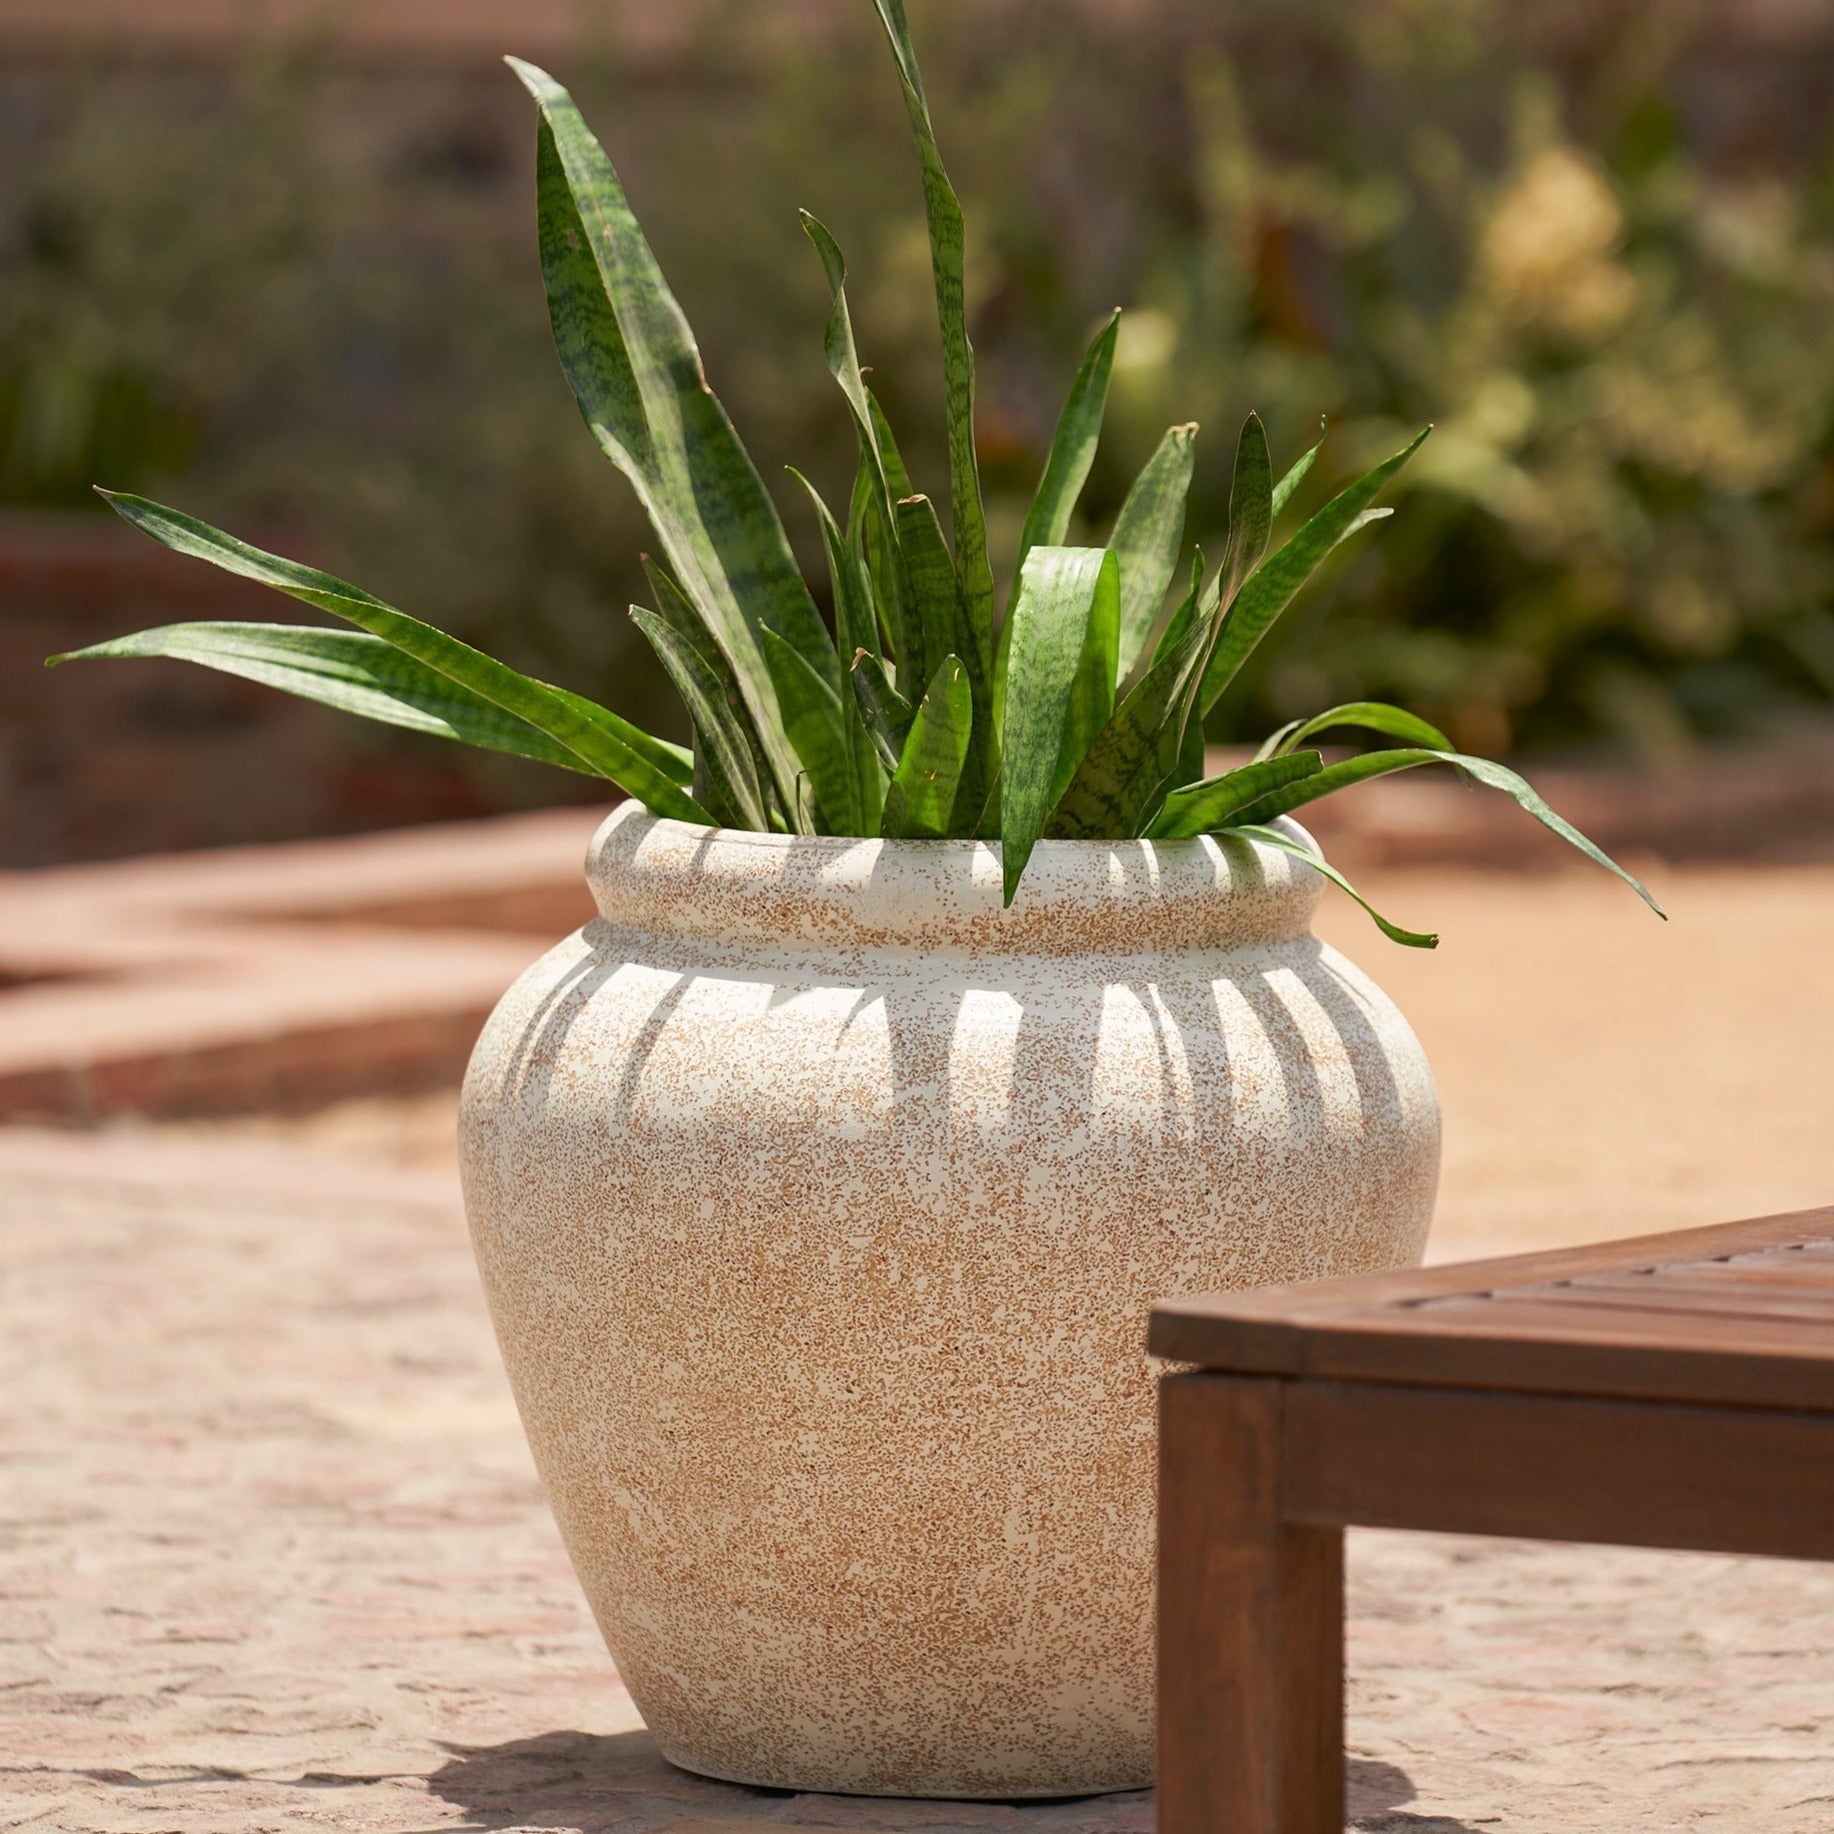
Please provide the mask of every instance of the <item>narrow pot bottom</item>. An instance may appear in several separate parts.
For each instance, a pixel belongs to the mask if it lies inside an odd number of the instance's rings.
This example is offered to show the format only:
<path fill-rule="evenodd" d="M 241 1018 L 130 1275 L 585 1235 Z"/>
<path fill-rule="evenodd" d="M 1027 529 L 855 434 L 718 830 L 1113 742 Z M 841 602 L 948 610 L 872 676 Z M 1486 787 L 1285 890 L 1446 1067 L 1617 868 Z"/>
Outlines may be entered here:
<path fill-rule="evenodd" d="M 1150 1771 L 1121 1780 L 1064 1778 L 1039 1787 L 1008 1786 L 962 1787 L 921 1781 L 879 1787 L 838 1785 L 828 1780 L 811 1780 L 788 1770 L 770 1775 L 742 1774 L 688 1758 L 658 1740 L 659 1753 L 677 1769 L 709 1780 L 751 1788 L 810 1794 L 941 1801 L 1016 1801 L 1039 1802 L 1080 1799 L 1150 1789 L 1155 1781 Z"/>

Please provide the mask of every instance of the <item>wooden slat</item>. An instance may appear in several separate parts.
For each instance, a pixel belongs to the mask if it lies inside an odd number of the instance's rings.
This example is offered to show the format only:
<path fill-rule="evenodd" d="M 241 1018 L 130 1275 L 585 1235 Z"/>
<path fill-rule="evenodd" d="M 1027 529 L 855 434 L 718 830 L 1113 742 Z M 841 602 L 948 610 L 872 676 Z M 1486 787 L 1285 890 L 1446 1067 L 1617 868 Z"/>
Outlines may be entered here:
<path fill-rule="evenodd" d="M 1205 1367 L 1251 1373 L 1402 1381 L 1794 1407 L 1834 1406 L 1834 1333 L 1726 1319 L 1670 1320 L 1600 1307 L 1577 1330 L 1551 1307 L 1509 1306 L 1479 1297 L 1502 1288 L 1639 1272 L 1680 1263 L 1763 1255 L 1834 1238 L 1834 1210 L 1823 1209 L 1678 1233 L 1488 1261 L 1238 1293 L 1168 1299 L 1154 1307 L 1148 1345 L 1156 1355 Z"/>
<path fill-rule="evenodd" d="M 1834 1285 L 1817 1290 L 1774 1281 L 1762 1287 L 1677 1278 L 1657 1274 L 1584 1277 L 1574 1281 L 1506 1287 L 1490 1296 L 1489 1303 L 1532 1304 L 1590 1309 L 1646 1310 L 1687 1317 L 1719 1317 L 1746 1320 L 1761 1328 L 1766 1321 L 1801 1322 L 1834 1331 Z M 1473 1300 L 1429 1302 L 1426 1312 L 1447 1304 L 1469 1305 Z"/>
<path fill-rule="evenodd" d="M 1834 1558 L 1834 1418 L 1818 1415 L 1335 1383 L 1298 1383 L 1286 1396 L 1284 1506 L 1292 1518 L 1324 1526 L 1363 1525 L 1822 1559 Z"/>
<path fill-rule="evenodd" d="M 1576 1284 L 1592 1284 L 1608 1281 L 1646 1279 L 1668 1285 L 1798 1292 L 1834 1290 L 1834 1257 L 1814 1259 L 1799 1257 L 1793 1261 L 1778 1258 L 1746 1259 L 1665 1264 L 1646 1273 L 1614 1273 L 1577 1276 Z"/>
<path fill-rule="evenodd" d="M 1343 1834 L 1343 1539 L 1341 1530 L 1287 1522 L 1281 1510 L 1281 1422 L 1285 1384 L 1188 1375 L 1165 1380 L 1160 1399 L 1158 1834 Z"/>

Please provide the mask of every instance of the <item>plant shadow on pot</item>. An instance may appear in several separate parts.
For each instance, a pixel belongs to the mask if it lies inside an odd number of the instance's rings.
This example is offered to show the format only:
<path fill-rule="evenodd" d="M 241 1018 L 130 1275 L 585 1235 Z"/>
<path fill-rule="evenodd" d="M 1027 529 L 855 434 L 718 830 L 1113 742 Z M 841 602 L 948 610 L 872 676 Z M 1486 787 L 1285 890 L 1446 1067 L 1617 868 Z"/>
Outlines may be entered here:
<path fill-rule="evenodd" d="M 520 1827 L 604 1834 L 636 1824 L 640 1811 L 655 1820 L 657 1799 L 717 1812 L 718 1826 L 751 1820 L 777 1828 L 799 1825 L 784 1818 L 783 1799 L 794 1793 L 720 1783 L 680 1770 L 663 1759 L 647 1731 L 640 1728 L 607 1735 L 559 1731 L 491 1746 L 442 1745 L 450 1759 L 426 1779 L 429 1795 L 462 1811 L 469 1825 L 491 1834 Z M 1151 1792 L 1041 1801 L 964 1803 L 926 1815 L 926 1826 L 998 1824 L 1011 1829 L 1016 1817 L 1037 1834 L 1120 1834 L 1121 1829 L 1150 1828 Z M 1352 1827 L 1370 1834 L 1479 1834 L 1465 1821 L 1406 1813 L 1417 1792 L 1406 1771 L 1386 1762 L 1352 1757 L 1346 1760 L 1347 1805 Z M 878 1806 L 882 1798 L 820 1798 L 820 1827 L 869 1829 L 909 1820 Z"/>

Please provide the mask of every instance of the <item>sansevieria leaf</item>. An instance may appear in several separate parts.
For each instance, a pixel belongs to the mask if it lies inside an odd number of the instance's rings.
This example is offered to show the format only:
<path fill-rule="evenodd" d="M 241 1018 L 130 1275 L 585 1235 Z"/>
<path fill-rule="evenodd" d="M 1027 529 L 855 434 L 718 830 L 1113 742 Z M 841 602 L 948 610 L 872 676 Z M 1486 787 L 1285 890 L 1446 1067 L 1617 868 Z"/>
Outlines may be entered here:
<path fill-rule="evenodd" d="M 680 749 L 654 739 L 615 714 L 566 691 L 538 682 L 329 574 L 255 548 L 195 518 L 132 495 L 103 493 L 121 516 L 167 546 L 273 588 L 358 626 L 538 729 L 580 758 L 589 771 L 611 779 L 659 814 L 689 821 L 706 821 L 707 813 L 680 785 L 687 772 Z"/>
<path fill-rule="evenodd" d="M 757 632 L 773 627 L 838 689 L 839 666 L 762 480 L 705 379 L 695 341 L 627 202 L 616 172 L 565 89 L 535 66 L 511 58 L 510 64 L 542 110 L 536 167 L 541 255 L 556 346 L 582 413 L 600 445 L 626 474 L 648 514 L 675 575 L 729 657 L 745 692 L 785 805 L 794 804 L 796 767 L 778 712 Z"/>
<path fill-rule="evenodd" d="M 689 638 L 666 619 L 644 607 L 631 606 L 630 615 L 654 649 L 690 713 L 699 741 L 699 754 L 704 766 L 707 808 L 723 826 L 753 830 L 769 828 L 764 794 L 748 740 L 726 701 L 718 673 Z"/>
<path fill-rule="evenodd" d="M 221 621 L 184 623 L 146 630 L 47 659 L 52 663 L 133 657 L 161 657 L 191 662 L 284 691 L 326 706 L 411 730 L 537 760 L 577 772 L 599 775 L 578 755 L 533 726 L 379 638 L 357 630 Z"/>
<path fill-rule="evenodd" d="M 1217 613 L 1207 618 L 1194 615 L 1198 600 L 1196 580 L 1175 622 L 1182 625 L 1182 634 L 1162 652 L 1149 670 L 1122 698 L 1082 759 L 1046 824 L 1045 834 L 1053 838 L 1085 838 L 1144 833 L 1179 765 L 1203 663 L 1214 640 Z"/>
<path fill-rule="evenodd" d="M 971 704 L 967 670 L 953 655 L 943 658 L 912 720 L 899 763 L 887 790 L 880 832 L 886 839 L 947 837 L 969 748 Z"/>
<path fill-rule="evenodd" d="M 889 507 L 891 497 L 886 489 L 884 469 L 856 345 L 845 288 L 847 270 L 839 245 L 825 225 L 807 210 L 799 212 L 802 227 L 819 255 L 831 293 L 831 309 L 824 336 L 824 352 L 829 368 L 849 404 L 862 450 L 877 475 L 881 503 Z"/>
<path fill-rule="evenodd" d="M 1078 368 L 1056 426 L 1045 468 L 1023 526 L 1015 570 L 1015 586 L 1026 556 L 1035 545 L 1061 545 L 1094 459 L 1103 420 L 1121 314 L 1117 308 L 1097 334 Z"/>
<path fill-rule="evenodd" d="M 782 807 L 775 795 L 772 770 L 748 704 L 727 656 L 666 567 L 652 556 L 643 555 L 641 561 L 655 597 L 655 611 L 696 651 L 718 684 L 721 704 L 736 731 L 741 734 L 752 761 L 750 778 L 758 784 L 768 827 L 772 813 Z M 693 788 L 697 800 L 705 801 L 713 767 L 704 744 L 696 750 Z M 730 825 L 739 825 L 736 809 L 723 818 Z"/>
<path fill-rule="evenodd" d="M 1264 429 L 1257 414 L 1248 414 L 1238 437 L 1229 505 L 1230 525 L 1223 558 L 1213 589 L 1215 596 L 1210 602 L 1233 623 L 1244 586 L 1258 568 L 1265 553 L 1273 519 L 1271 465 Z M 1208 700 L 1200 700 L 1199 712 L 1208 711 Z M 1223 647 L 1226 637 L 1217 642 L 1213 655 Z"/>
<path fill-rule="evenodd" d="M 1271 506 L 1273 517 L 1278 518 L 1312 468 L 1324 444 L 1325 434 L 1324 424 L 1321 419 L 1320 438 L 1298 458 L 1274 485 L 1271 494 Z"/>
<path fill-rule="evenodd" d="M 1378 732 L 1388 737 L 1401 739 L 1412 745 L 1447 750 L 1453 749 L 1451 740 L 1429 722 L 1401 708 L 1378 702 L 1345 703 L 1308 718 L 1291 721 L 1271 735 L 1258 750 L 1257 759 L 1278 756 L 1293 750 L 1322 733 L 1344 727 Z"/>
<path fill-rule="evenodd" d="M 845 834 L 858 833 L 862 821 L 859 784 L 847 738 L 843 701 L 786 641 L 767 629 L 763 634 L 766 661 L 772 671 L 789 737 L 804 767 L 824 831 Z"/>
<path fill-rule="evenodd" d="M 1522 776 L 1493 761 L 1436 748 L 1407 748 L 1367 753 L 1327 767 L 1262 797 L 1241 812 L 1243 822 L 1260 823 L 1337 790 L 1380 776 L 1433 763 L 1454 765 L 1485 785 L 1505 792 L 1530 815 L 1590 859 L 1614 874 L 1632 888 L 1658 915 L 1667 916 L 1647 888 L 1550 807 Z"/>
<path fill-rule="evenodd" d="M 1200 711 L 1207 713 L 1244 662 L 1319 563 L 1346 536 L 1380 490 L 1426 438 L 1431 429 L 1425 429 L 1396 454 L 1370 470 L 1316 512 L 1279 549 L 1266 558 L 1242 586 L 1206 670 L 1199 702 Z"/>
<path fill-rule="evenodd" d="M 1115 555 L 1100 549 L 1035 546 L 1027 556 L 1009 617 L 1012 632 L 1011 667 L 1005 711 L 1000 786 L 1000 826 L 1005 900 L 1009 905 L 1048 815 L 1110 711 L 1099 700 L 1077 707 L 1077 683 L 1098 675 L 1111 705 L 1114 635 L 1118 627 L 1118 570 Z"/>
<path fill-rule="evenodd" d="M 1149 830 L 1152 839 L 1188 838 L 1216 830 L 1265 795 L 1321 770 L 1323 760 L 1317 751 L 1304 751 L 1247 764 L 1223 774 L 1170 791 Z"/>
<path fill-rule="evenodd" d="M 991 679 L 978 659 L 980 651 L 932 502 L 919 494 L 897 502 L 895 524 L 903 577 L 911 594 L 906 606 L 907 640 L 913 652 L 909 662 L 900 656 L 901 679 L 923 679 L 922 670 L 933 671 L 938 658 L 951 653 L 964 662 L 969 677 L 973 725 L 961 788 L 978 811 L 998 759 L 991 710 Z M 921 628 L 921 649 L 913 624 Z"/>
<path fill-rule="evenodd" d="M 1376 910 L 1356 889 L 1345 876 L 1316 849 L 1277 828 L 1260 825 L 1236 826 L 1217 838 L 1224 843 L 1238 836 L 1270 846 L 1298 858 L 1319 872 L 1363 909 L 1387 938 L 1404 946 L 1431 949 L 1438 947 L 1438 935 L 1431 933 L 1413 932 L 1393 923 Z"/>
<path fill-rule="evenodd" d="M 1178 564 L 1189 488 L 1193 472 L 1196 423 L 1171 427 L 1135 481 L 1123 503 L 1108 544 L 1118 559 L 1120 584 L 1120 622 L 1117 681 L 1130 673 L 1155 625 Z"/>
<path fill-rule="evenodd" d="M 974 435 L 975 380 L 973 354 L 967 328 L 965 293 L 965 234 L 960 204 L 942 163 L 902 0 L 874 0 L 893 52 L 920 161 L 943 353 L 946 422 L 955 559 L 969 633 L 975 653 L 964 657 L 972 676 L 992 682 L 993 591 Z"/>
<path fill-rule="evenodd" d="M 882 807 L 884 777 L 858 693 L 852 658 L 871 650 L 878 640 L 870 583 L 861 554 L 838 527 L 824 500 L 807 479 L 791 470 L 810 497 L 822 534 L 834 603 L 837 648 L 845 660 L 840 694 L 842 737 L 855 787 L 849 807 L 857 827 L 835 828 L 837 832 L 866 832 L 876 829 Z M 797 743 L 792 711 L 786 707 L 786 718 L 792 718 L 791 742 Z"/>
<path fill-rule="evenodd" d="M 856 655 L 852 671 L 856 700 L 875 748 L 888 771 L 896 771 L 916 711 L 889 681 L 882 659 L 870 652 L 863 650 Z"/>

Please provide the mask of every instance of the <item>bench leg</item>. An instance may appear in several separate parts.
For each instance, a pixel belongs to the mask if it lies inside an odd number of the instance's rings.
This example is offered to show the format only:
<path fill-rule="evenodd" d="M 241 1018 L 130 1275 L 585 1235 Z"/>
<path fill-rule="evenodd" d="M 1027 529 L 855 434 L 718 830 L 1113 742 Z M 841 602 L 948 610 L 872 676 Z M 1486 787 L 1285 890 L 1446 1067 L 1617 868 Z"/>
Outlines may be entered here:
<path fill-rule="evenodd" d="M 1158 1741 L 1158 1834 L 1344 1834 L 1343 1537 L 1341 1529 L 1294 1526 L 1279 1519 L 1283 1382 L 1196 1374 L 1166 1377 L 1160 1391 Z"/>

